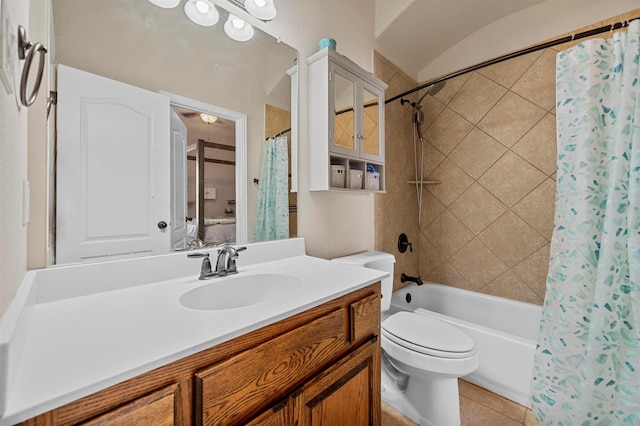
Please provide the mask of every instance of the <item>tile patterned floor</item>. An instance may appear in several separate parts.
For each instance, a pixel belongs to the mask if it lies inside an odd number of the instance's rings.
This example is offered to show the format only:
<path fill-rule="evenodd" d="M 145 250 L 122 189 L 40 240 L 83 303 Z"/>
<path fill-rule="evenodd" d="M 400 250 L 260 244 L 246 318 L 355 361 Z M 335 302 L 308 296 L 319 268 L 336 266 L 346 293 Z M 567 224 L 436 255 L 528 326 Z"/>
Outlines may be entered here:
<path fill-rule="evenodd" d="M 461 413 L 461 426 L 538 426 L 538 423 L 529 409 L 470 383 L 460 380 L 459 382 Z M 382 426 L 412 426 L 416 424 L 389 406 L 383 403 L 382 418 Z"/>

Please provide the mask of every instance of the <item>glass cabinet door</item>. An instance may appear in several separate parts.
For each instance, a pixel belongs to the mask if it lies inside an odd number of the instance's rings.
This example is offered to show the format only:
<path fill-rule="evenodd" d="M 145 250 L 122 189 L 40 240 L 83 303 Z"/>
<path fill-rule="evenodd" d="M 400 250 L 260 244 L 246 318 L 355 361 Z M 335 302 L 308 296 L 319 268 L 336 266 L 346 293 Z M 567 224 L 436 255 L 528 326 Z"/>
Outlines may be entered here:
<path fill-rule="evenodd" d="M 378 91 L 366 85 L 363 89 L 363 115 L 362 132 L 360 136 L 362 140 L 362 153 L 364 158 L 377 159 L 382 155 L 379 135 L 380 133 L 381 114 L 379 104 L 381 99 Z"/>
<path fill-rule="evenodd" d="M 333 94 L 333 106 L 332 110 L 333 118 L 333 135 L 331 151 L 351 155 L 356 155 L 358 148 L 358 139 L 356 136 L 356 120 L 354 108 L 355 104 L 356 83 L 351 74 L 334 65 L 332 72 Z"/>

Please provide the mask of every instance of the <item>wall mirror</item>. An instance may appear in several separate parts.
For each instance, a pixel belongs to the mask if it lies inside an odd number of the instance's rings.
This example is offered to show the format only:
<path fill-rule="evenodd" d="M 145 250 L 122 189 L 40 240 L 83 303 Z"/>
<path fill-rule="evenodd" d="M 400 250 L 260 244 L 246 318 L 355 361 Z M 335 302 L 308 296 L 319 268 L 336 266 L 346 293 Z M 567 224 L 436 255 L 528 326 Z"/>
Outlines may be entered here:
<path fill-rule="evenodd" d="M 188 19 L 184 12 L 184 2 L 174 9 L 162 9 L 145 0 L 114 1 L 110 0 L 52 0 L 52 57 L 56 63 L 157 93 L 172 94 L 172 108 L 185 124 L 201 125 L 200 108 L 173 102 L 176 97 L 216 107 L 245 118 L 239 130 L 245 132 L 244 158 L 234 157 L 234 151 L 207 147 L 208 155 L 224 167 L 241 168 L 244 179 L 235 181 L 235 196 L 231 197 L 230 180 L 227 176 L 217 181 L 213 177 L 205 183 L 208 220 L 233 218 L 245 232 L 236 243 L 253 242 L 260 172 L 266 137 L 283 133 L 291 139 L 291 117 L 296 115 L 297 104 L 292 105 L 292 80 L 298 77 L 287 73 L 296 63 L 297 51 L 257 28 L 250 41 L 240 42 L 230 39 L 223 29 L 228 13 L 219 7 L 220 19 L 216 25 L 207 27 L 197 25 Z M 215 139 L 219 136 L 190 136 L 187 141 L 190 151 L 184 161 L 188 178 L 193 179 L 194 169 L 192 150 L 196 140 Z M 295 194 L 291 194 L 289 201 L 291 216 L 290 237 L 296 236 L 296 207 Z M 191 189 L 184 188 L 187 200 L 186 217 L 195 217 L 195 201 Z M 222 117 L 216 125 L 227 133 L 234 123 Z M 228 135 L 206 142 L 229 144 Z M 123 162 L 127 157 L 127 152 L 121 152 Z M 169 245 L 165 252 L 173 250 Z"/>

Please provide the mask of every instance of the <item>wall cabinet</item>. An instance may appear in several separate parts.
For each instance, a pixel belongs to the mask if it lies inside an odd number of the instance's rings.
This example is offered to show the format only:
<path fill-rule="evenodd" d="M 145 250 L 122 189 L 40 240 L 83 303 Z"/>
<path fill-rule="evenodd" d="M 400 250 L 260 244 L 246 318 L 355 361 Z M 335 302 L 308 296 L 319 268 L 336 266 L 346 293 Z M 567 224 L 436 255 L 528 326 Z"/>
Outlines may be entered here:
<path fill-rule="evenodd" d="M 139 376 L 26 421 L 25 425 L 115 424 L 192 425 L 244 424 L 255 425 L 321 425 L 325 424 L 380 425 L 380 348 L 379 337 L 380 315 L 380 287 L 377 283 L 281 321 Z"/>
<path fill-rule="evenodd" d="M 347 189 L 357 191 L 384 191 L 384 116 L 384 91 L 387 85 L 362 69 L 347 58 L 328 48 L 320 51 L 307 59 L 309 88 L 309 186 L 312 191 L 335 189 Z M 370 174 L 369 182 L 375 182 L 373 187 L 367 184 L 367 173 L 372 167 L 378 174 L 376 183 Z M 344 173 L 343 179 L 336 179 L 336 174 Z"/>

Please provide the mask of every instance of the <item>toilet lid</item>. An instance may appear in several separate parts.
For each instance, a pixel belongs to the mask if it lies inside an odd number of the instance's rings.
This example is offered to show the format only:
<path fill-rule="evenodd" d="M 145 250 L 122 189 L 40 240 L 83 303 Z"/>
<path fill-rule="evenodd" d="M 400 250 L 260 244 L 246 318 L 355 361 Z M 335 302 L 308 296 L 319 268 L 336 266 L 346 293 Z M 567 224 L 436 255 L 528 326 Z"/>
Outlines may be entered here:
<path fill-rule="evenodd" d="M 474 342 L 468 335 L 461 330 L 441 320 L 424 315 L 402 311 L 391 316 L 382 323 L 383 334 L 392 341 L 411 350 L 430 355 L 452 358 L 461 358 L 471 355 L 474 351 Z"/>

